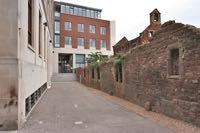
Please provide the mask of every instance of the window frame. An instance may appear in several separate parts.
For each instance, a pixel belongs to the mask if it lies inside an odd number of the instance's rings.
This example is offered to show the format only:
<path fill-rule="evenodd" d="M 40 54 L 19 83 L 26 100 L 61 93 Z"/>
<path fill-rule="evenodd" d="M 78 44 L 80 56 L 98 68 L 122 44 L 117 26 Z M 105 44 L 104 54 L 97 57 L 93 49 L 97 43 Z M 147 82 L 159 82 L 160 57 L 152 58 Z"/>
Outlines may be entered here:
<path fill-rule="evenodd" d="M 64 26 L 65 26 L 65 30 L 68 31 L 72 31 L 72 22 L 68 21 L 65 21 Z"/>
<path fill-rule="evenodd" d="M 89 25 L 89 33 L 94 34 L 96 33 L 96 26 L 94 25 Z"/>

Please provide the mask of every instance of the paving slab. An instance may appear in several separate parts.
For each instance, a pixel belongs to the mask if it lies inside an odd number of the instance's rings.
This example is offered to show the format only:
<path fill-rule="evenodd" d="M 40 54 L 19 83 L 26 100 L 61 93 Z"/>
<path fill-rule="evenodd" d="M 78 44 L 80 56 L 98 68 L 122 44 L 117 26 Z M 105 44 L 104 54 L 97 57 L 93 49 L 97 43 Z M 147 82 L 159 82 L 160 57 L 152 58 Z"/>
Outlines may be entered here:
<path fill-rule="evenodd" d="M 40 102 L 32 113 L 24 128 L 18 131 L 14 131 L 11 133 L 175 133 L 175 132 L 159 125 L 132 112 L 130 112 L 121 106 L 117 104 L 111 102 L 107 100 L 103 97 L 94 93 L 89 89 L 83 85 L 75 81 L 71 81 L 69 82 L 55 82 L 52 84 L 52 88 L 48 90 Z"/>

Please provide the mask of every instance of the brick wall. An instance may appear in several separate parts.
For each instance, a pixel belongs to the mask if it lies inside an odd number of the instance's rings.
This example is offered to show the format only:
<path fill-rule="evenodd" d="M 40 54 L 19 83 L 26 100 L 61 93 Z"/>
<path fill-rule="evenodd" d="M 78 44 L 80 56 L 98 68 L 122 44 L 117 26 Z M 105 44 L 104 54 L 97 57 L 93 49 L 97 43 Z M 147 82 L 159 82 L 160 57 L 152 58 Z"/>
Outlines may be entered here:
<path fill-rule="evenodd" d="M 100 84 L 100 89 L 106 92 L 126 99 L 132 102 L 156 112 L 165 114 L 165 115 L 191 123 L 200 126 L 200 44 L 200 32 L 197 28 L 187 25 L 180 24 L 180 23 L 169 22 L 162 25 L 161 29 L 154 35 L 152 39 L 148 45 L 139 45 L 132 49 L 131 53 L 128 54 L 126 60 L 122 63 L 123 71 L 123 79 L 122 83 L 116 82 L 115 75 L 115 70 L 114 63 L 104 63 L 100 65 L 101 79 L 99 80 Z M 171 75 L 170 72 L 171 67 L 170 64 L 171 56 L 170 51 L 173 49 L 178 49 L 179 51 L 178 61 L 179 61 L 178 65 L 179 75 Z M 88 77 L 87 81 L 91 87 L 95 88 L 95 84 Z"/>

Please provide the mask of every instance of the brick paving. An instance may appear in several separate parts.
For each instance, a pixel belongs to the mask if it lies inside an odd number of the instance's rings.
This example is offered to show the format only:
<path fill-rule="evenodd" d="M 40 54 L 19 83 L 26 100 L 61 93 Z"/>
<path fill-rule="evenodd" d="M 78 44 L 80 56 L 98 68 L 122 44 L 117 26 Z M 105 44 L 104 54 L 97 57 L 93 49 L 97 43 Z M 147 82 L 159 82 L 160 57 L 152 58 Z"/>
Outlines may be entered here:
<path fill-rule="evenodd" d="M 51 89 L 49 89 L 31 115 L 24 128 L 17 131 L 13 131 L 13 133 L 176 133 L 170 129 L 164 127 L 157 124 L 156 123 L 134 113 L 129 111 L 123 107 L 108 100 L 104 97 L 95 93 L 89 88 L 82 85 L 75 81 L 68 82 L 54 82 Z"/>

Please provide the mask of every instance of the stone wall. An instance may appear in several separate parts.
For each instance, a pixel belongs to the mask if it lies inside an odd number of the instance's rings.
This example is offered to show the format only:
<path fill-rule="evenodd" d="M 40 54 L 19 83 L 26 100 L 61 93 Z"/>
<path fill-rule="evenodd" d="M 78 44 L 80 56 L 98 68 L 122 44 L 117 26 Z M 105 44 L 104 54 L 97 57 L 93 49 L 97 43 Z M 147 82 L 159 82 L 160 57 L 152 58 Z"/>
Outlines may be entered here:
<path fill-rule="evenodd" d="M 153 37 L 150 43 L 143 45 L 139 45 L 133 48 L 123 63 L 123 79 L 122 83 L 116 81 L 115 72 L 115 68 L 113 63 L 104 63 L 100 65 L 101 80 L 99 80 L 100 84 L 100 89 L 108 93 L 124 98 L 145 108 L 152 111 L 164 114 L 168 116 L 188 122 L 200 126 L 200 57 L 200 30 L 192 26 L 182 24 L 169 21 L 170 22 L 163 24 L 161 28 Z M 171 72 L 171 63 L 171 51 L 174 49 L 178 49 L 178 74 L 172 75 Z M 84 83 L 95 88 L 90 78 L 85 78 L 83 83 Z M 88 68 L 90 72 L 90 68 Z"/>

